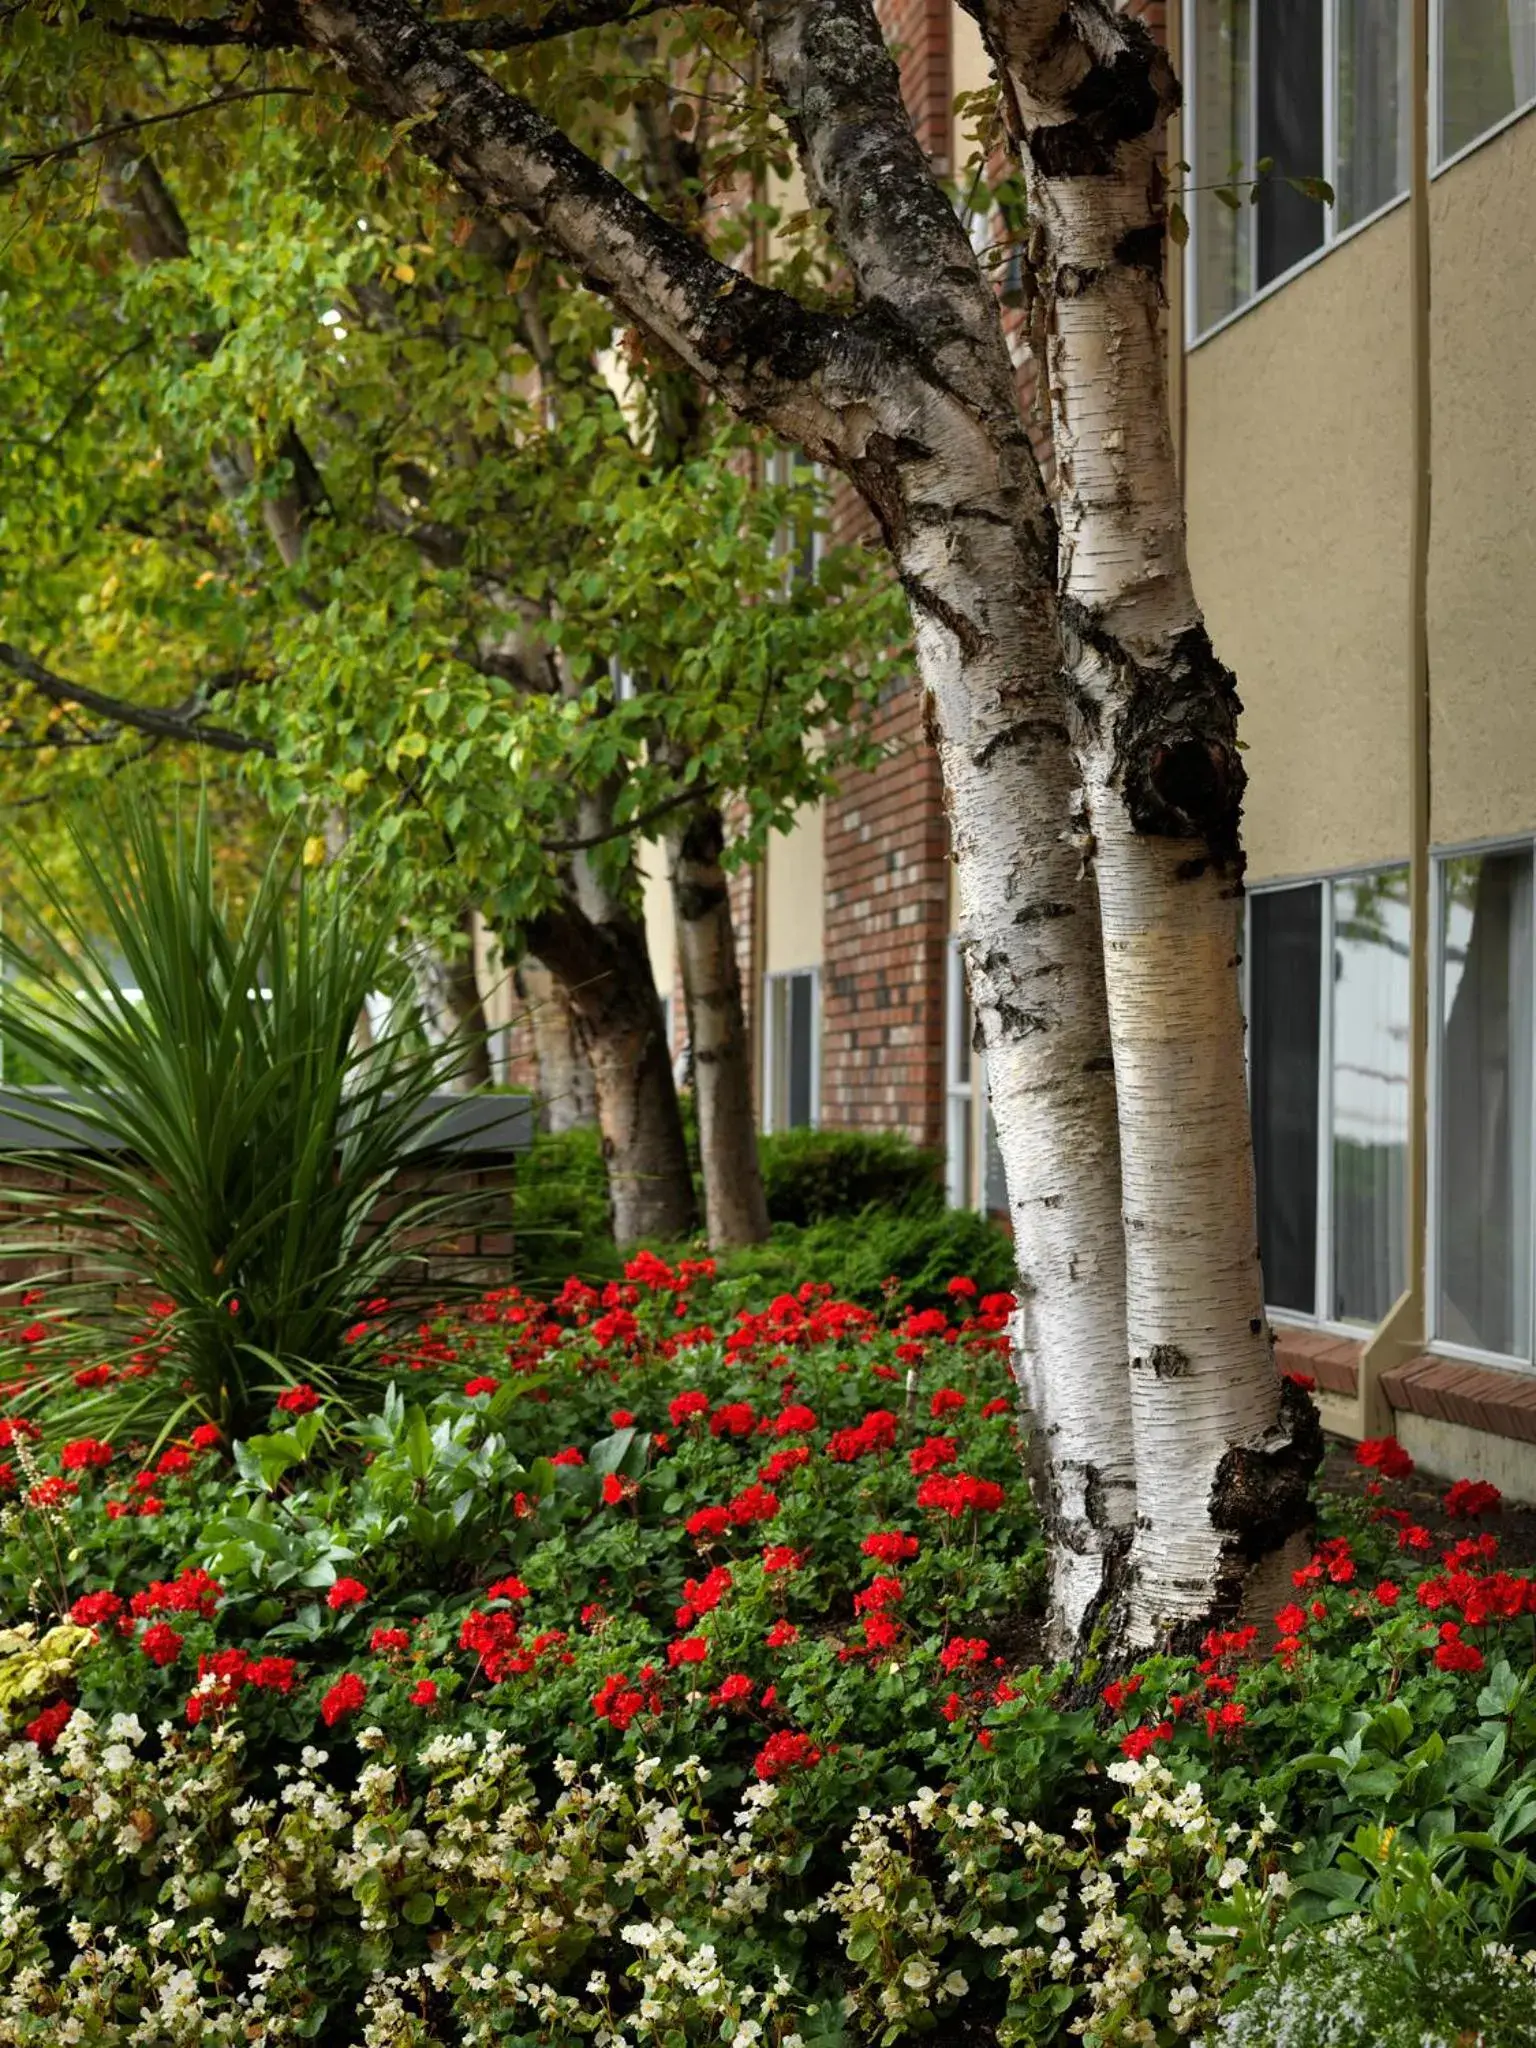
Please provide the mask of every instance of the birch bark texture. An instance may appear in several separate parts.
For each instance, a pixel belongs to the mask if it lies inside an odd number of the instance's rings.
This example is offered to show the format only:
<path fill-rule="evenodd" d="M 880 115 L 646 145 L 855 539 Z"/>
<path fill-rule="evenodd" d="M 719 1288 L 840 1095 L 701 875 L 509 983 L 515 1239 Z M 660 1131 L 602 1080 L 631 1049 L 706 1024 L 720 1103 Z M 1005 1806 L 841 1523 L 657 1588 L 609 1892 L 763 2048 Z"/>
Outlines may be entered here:
<path fill-rule="evenodd" d="M 1213 649 L 1193 591 L 1168 409 L 1163 278 L 1168 201 L 1167 124 L 1180 92 L 1169 58 L 1143 25 L 1104 0 L 982 0 L 975 7 L 1006 86 L 1027 193 L 1032 273 L 1041 296 L 1060 523 L 1059 589 L 1067 685 L 1097 877 L 1117 1094 L 1126 1239 L 1126 1311 L 1135 1435 L 1138 1526 L 1132 1570 L 1131 1640 L 1143 1646 L 1266 1599 L 1301 1543 L 1319 1440 L 1312 1408 L 1277 1378 L 1263 1309 L 1238 973 L 1243 864 L 1237 684 Z"/>
<path fill-rule="evenodd" d="M 712 1250 L 762 1242 L 769 1236 L 769 1219 L 758 1153 L 750 1053 L 727 878 L 722 862 L 725 846 L 724 821 L 717 807 L 705 804 L 689 815 L 683 827 L 667 837 L 668 869 L 689 1034 L 708 1240 Z"/>

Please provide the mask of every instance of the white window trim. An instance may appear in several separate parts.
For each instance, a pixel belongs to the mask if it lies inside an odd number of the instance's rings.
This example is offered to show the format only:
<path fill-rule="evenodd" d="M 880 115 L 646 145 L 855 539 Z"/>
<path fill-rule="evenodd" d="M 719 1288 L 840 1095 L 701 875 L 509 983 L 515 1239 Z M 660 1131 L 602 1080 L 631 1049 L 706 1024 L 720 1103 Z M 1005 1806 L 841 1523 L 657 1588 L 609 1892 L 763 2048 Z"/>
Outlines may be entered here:
<path fill-rule="evenodd" d="M 960 1030 L 964 1009 L 964 965 L 958 938 L 952 936 L 946 941 L 944 1005 L 944 1122 L 946 1203 L 951 1208 L 960 1209 L 976 1207 L 976 1100 L 977 1056 L 972 1049 L 969 1079 L 962 1081 L 956 1078 L 959 1068 Z M 961 1187 L 961 1164 L 951 1139 L 955 1124 L 963 1119 L 968 1135 L 966 1185 Z"/>
<path fill-rule="evenodd" d="M 1324 238 L 1318 247 L 1204 329 L 1198 328 L 1198 225 L 1193 202 L 1185 207 L 1190 233 L 1184 261 L 1184 351 L 1192 354 L 1336 250 L 1409 201 L 1406 189 L 1371 213 L 1341 229 L 1334 224 L 1334 208 L 1324 206 Z M 1429 94 L 1430 98 L 1430 177 L 1432 182 L 1536 110 L 1536 94 L 1447 157 L 1436 156 L 1441 123 L 1440 92 L 1440 0 L 1430 0 Z M 1324 178 L 1337 191 L 1336 0 L 1324 0 Z M 1184 101 L 1181 133 L 1188 138 L 1184 153 L 1192 162 L 1198 128 L 1195 110 L 1195 17 L 1202 0 L 1184 0 L 1180 57 Z"/>
<path fill-rule="evenodd" d="M 795 1126 L 777 1124 L 774 1119 L 774 1087 L 778 1050 L 775 1023 L 774 985 L 809 976 L 812 986 L 811 998 L 812 1006 L 810 1098 L 810 1119 L 807 1128 L 816 1129 L 820 1127 L 821 1105 L 822 1030 L 821 968 L 815 967 L 768 971 L 762 979 L 762 1023 L 761 1046 L 762 1070 L 760 1080 L 761 1126 L 764 1135 Z"/>
<path fill-rule="evenodd" d="M 1430 849 L 1429 1036 L 1427 1070 L 1425 1323 L 1427 1348 L 1436 1355 L 1527 1376 L 1536 1376 L 1536 1199 L 1532 1200 L 1530 1356 L 1509 1354 L 1461 1344 L 1439 1335 L 1440 1107 L 1444 995 L 1443 896 L 1445 863 L 1451 859 L 1489 854 L 1527 853 L 1536 869 L 1536 833 L 1484 837 Z M 1250 884 L 1247 899 L 1292 888 L 1322 884 L 1322 977 L 1320 981 L 1318 1203 L 1314 1312 L 1265 1304 L 1269 1321 L 1358 1342 L 1370 1334 L 1367 1326 L 1332 1319 L 1319 1311 L 1332 1273 L 1332 1189 L 1331 1088 L 1333 987 L 1329 964 L 1334 932 L 1334 885 L 1340 880 L 1402 867 L 1402 861 L 1387 861 Z M 1244 1015 L 1251 1015 L 1251 921 L 1245 913 L 1243 975 Z M 1536 1109 L 1532 1107 L 1531 1170 L 1536 1181 Z M 1532 1103 L 1536 1107 L 1536 1035 L 1532 1033 Z M 1532 946 L 1532 1014 L 1536 1017 L 1536 946 Z"/>

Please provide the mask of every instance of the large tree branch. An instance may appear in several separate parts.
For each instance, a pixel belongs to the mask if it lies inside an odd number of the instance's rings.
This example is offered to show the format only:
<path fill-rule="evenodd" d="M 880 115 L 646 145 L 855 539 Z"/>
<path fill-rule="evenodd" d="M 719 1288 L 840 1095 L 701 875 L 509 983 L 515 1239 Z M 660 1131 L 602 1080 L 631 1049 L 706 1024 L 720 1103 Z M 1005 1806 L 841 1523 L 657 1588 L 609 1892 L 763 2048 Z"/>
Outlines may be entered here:
<path fill-rule="evenodd" d="M 375 111 L 409 127 L 409 144 L 445 170 L 483 207 L 526 223 L 544 246 L 577 266 L 583 282 L 604 293 L 741 411 L 779 429 L 832 462 L 847 459 L 851 414 L 876 373 L 891 367 L 890 322 L 845 320 L 810 312 L 788 295 L 762 286 L 717 260 L 684 230 L 664 220 L 525 101 L 501 86 L 404 0 L 307 0 L 302 17 L 307 42 L 334 60 Z"/>
<path fill-rule="evenodd" d="M 440 19 L 435 26 L 461 50 L 491 52 L 532 47 L 586 29 L 627 25 L 662 11 L 687 6 L 690 0 L 557 0 L 537 22 L 499 16 Z M 265 49 L 293 47 L 306 40 L 295 0 L 264 0 L 262 5 L 233 14 L 183 21 L 151 13 L 118 14 L 102 23 L 112 34 L 162 44 L 196 48 L 238 47 Z"/>
<path fill-rule="evenodd" d="M 614 823 L 605 829 L 578 836 L 540 840 L 541 849 L 549 853 L 573 853 L 588 850 L 621 838 L 637 836 L 656 822 L 682 808 L 701 802 L 713 794 L 716 786 L 712 781 L 705 780 L 690 785 L 640 812 Z"/>
<path fill-rule="evenodd" d="M 268 758 L 275 758 L 275 747 L 263 738 L 204 723 L 204 708 L 196 698 L 189 705 L 169 710 L 142 705 L 108 695 L 61 677 L 10 643 L 0 642 L 0 665 L 60 708 L 78 707 L 123 728 L 144 733 L 156 739 L 171 739 L 234 754 L 258 753 Z"/>
<path fill-rule="evenodd" d="M 899 76 L 870 0 L 753 0 L 753 21 L 771 85 L 784 107 L 813 201 L 828 207 L 833 235 L 864 297 L 892 309 L 948 382 L 999 422 L 1018 418 L 1015 385 L 995 302 L 964 229 L 937 180 L 902 99 Z"/>

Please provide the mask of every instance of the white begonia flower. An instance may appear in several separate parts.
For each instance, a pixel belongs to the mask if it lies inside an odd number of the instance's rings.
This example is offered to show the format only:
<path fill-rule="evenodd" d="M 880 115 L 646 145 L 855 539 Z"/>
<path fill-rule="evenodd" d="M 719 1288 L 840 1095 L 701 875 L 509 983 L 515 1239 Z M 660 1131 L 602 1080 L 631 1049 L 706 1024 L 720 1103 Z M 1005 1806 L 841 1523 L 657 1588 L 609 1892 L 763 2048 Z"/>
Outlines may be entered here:
<path fill-rule="evenodd" d="M 957 1969 L 947 1975 L 940 1986 L 941 1994 L 956 1999 L 965 1997 L 969 1988 L 967 1980 Z"/>
<path fill-rule="evenodd" d="M 902 1971 L 902 1982 L 912 1989 L 920 1991 L 926 1988 L 933 1979 L 936 1973 L 933 1967 L 924 1957 L 914 1956 L 909 1958 Z"/>

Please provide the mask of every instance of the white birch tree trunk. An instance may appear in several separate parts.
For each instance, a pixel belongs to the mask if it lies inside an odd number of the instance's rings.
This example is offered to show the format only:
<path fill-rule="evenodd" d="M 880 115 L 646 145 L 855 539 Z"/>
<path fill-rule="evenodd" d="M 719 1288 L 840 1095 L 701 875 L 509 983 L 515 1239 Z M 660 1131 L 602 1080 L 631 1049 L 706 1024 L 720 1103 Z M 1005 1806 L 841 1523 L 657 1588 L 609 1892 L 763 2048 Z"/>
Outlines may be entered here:
<path fill-rule="evenodd" d="M 1135 1434 L 1138 1518 L 1130 1612 L 1132 1642 L 1145 1646 L 1251 1610 L 1267 1615 L 1307 1519 L 1307 1487 L 1320 1443 L 1314 1412 L 1277 1378 L 1263 1309 L 1238 973 L 1242 870 L 1236 683 L 1214 654 L 1193 592 L 1168 413 L 1162 274 L 1166 210 L 1166 122 L 1179 93 L 1166 53 L 1106 0 L 1086 0 L 1067 18 L 1053 0 L 984 8 L 1015 97 L 1037 282 L 1045 300 L 1046 372 L 1058 469 L 1063 633 L 1098 884 L 1117 1093 L 1126 1236 L 1126 1310 Z"/>

